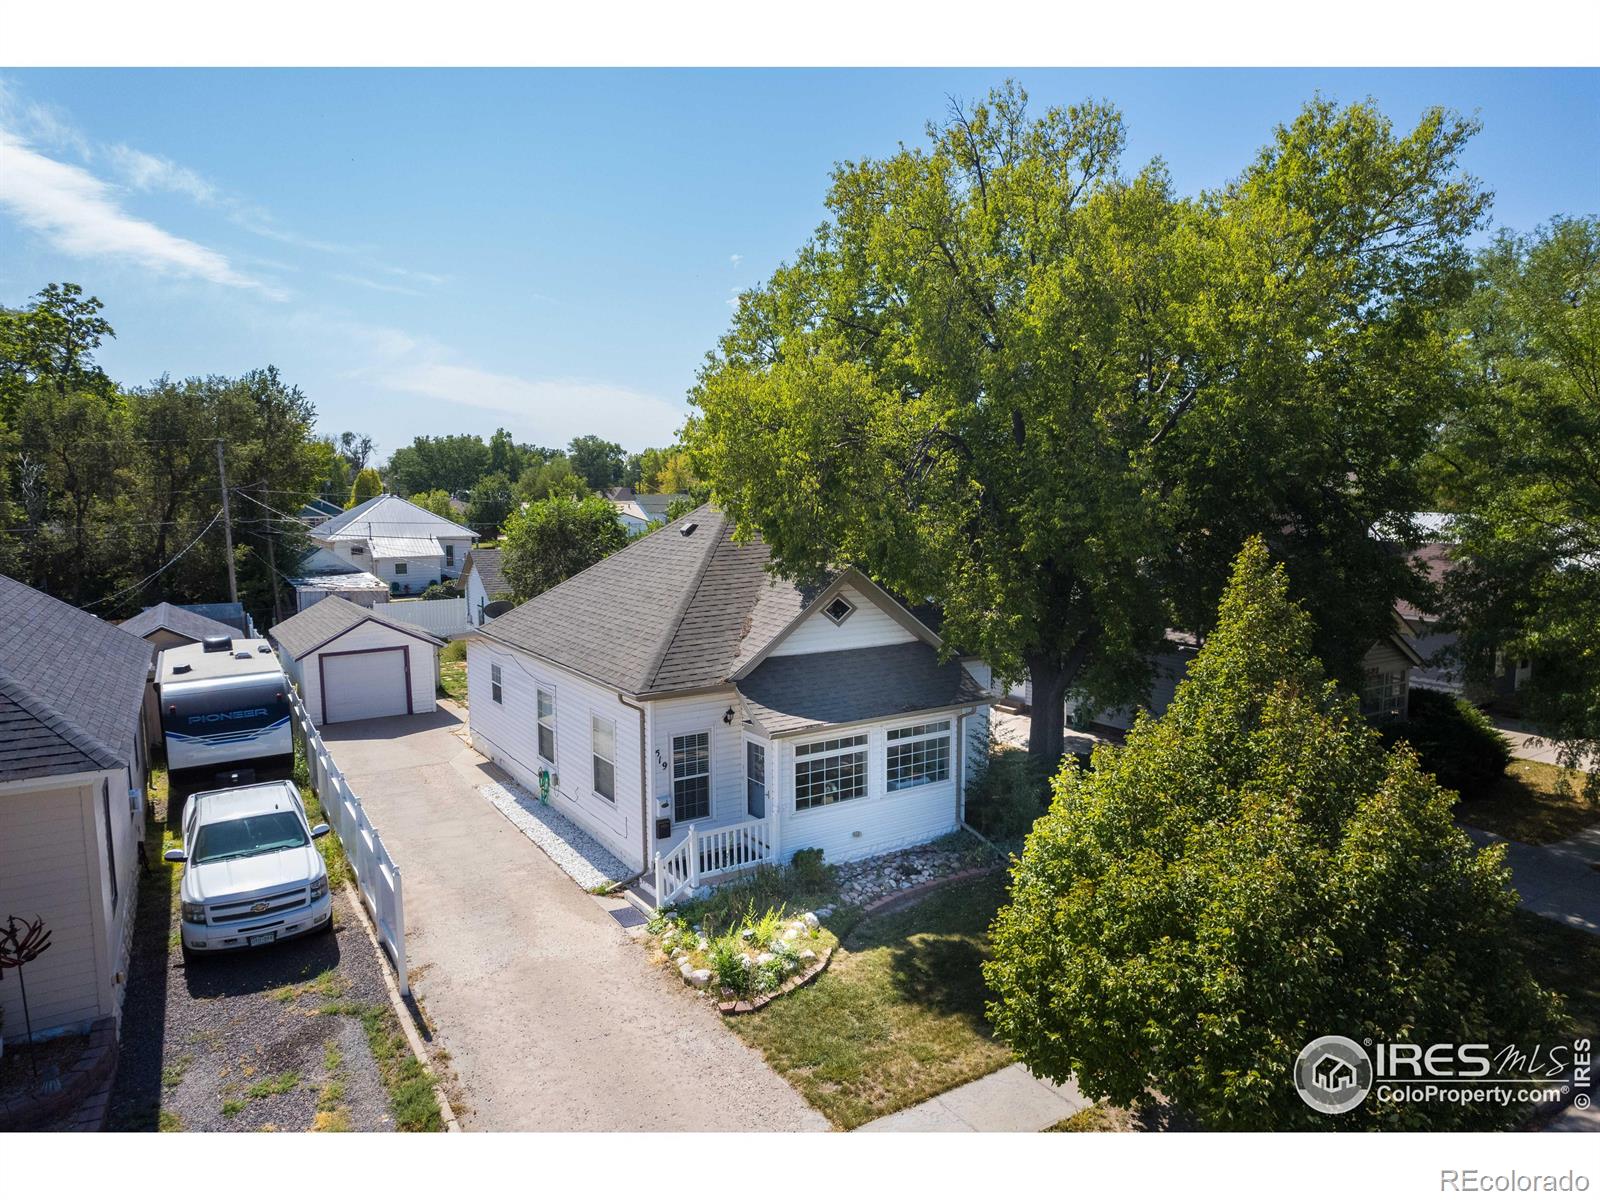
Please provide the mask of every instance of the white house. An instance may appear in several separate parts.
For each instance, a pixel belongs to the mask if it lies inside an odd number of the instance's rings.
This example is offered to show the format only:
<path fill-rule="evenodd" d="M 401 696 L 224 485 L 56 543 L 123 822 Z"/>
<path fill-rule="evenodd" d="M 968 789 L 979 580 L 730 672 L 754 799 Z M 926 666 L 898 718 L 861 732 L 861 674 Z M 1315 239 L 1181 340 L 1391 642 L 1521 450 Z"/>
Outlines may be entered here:
<path fill-rule="evenodd" d="M 478 533 L 423 509 L 398 496 L 383 494 L 324 522 L 309 532 L 312 540 L 354 569 L 376 578 L 397 596 L 423 592 L 431 584 L 457 577 Z"/>
<path fill-rule="evenodd" d="M 272 627 L 268 633 L 315 724 L 434 712 L 441 638 L 388 614 L 401 605 L 367 608 L 332 595 Z"/>
<path fill-rule="evenodd" d="M 510 596 L 511 589 L 502 572 L 500 550 L 496 548 L 474 548 L 468 555 L 461 577 L 467 602 L 470 624 L 483 625 L 492 617 L 487 611 L 489 605 Z"/>
<path fill-rule="evenodd" d="M 799 848 L 820 847 L 829 861 L 851 860 L 930 840 L 961 826 L 966 784 L 987 755 L 989 696 L 974 673 L 979 664 L 942 656 L 939 637 L 858 570 L 844 569 L 808 588 L 773 577 L 764 543 L 733 541 L 731 521 L 708 504 L 468 634 L 468 680 L 472 743 L 527 787 L 548 786 L 549 800 L 645 877 L 646 898 L 664 902 L 721 873 L 766 861 L 787 861 Z"/>
<path fill-rule="evenodd" d="M 668 511 L 675 502 L 690 499 L 685 493 L 637 493 L 633 488 L 624 486 L 607 489 L 604 496 L 617 512 L 619 521 L 631 536 L 642 533 L 652 525 L 664 522 Z"/>
<path fill-rule="evenodd" d="M 142 714 L 152 646 L 140 637 L 0 575 L 0 918 L 39 916 L 52 935 L 50 948 L 23 969 L 34 1034 L 85 1032 L 99 1018 L 120 1020 L 134 919 L 147 766 Z M 0 981 L 1 1034 L 8 1042 L 24 1037 L 24 1012 L 17 972 L 8 970 Z"/>

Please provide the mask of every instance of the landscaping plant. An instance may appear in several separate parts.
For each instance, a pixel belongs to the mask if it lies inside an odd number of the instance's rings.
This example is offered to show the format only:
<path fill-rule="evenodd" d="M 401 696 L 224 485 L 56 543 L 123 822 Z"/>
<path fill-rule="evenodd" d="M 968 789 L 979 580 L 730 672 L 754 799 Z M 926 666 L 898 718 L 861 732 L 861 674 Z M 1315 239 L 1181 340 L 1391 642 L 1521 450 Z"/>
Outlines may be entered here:
<path fill-rule="evenodd" d="M 1467 796 L 1493 783 L 1506 772 L 1512 758 L 1510 746 L 1484 713 L 1468 700 L 1426 688 L 1412 688 L 1409 693 L 1407 719 L 1386 726 L 1382 731 L 1385 743 L 1408 742 L 1417 755 L 1423 768 L 1433 774 L 1442 785 Z"/>
<path fill-rule="evenodd" d="M 1312 651 L 1308 615 L 1289 600 L 1289 582 L 1260 539 L 1250 540 L 1237 560 L 1214 629 L 1162 718 L 1140 717 L 1122 749 L 1101 747 L 1089 773 L 1069 759 L 1055 779 L 1053 804 L 1031 833 L 1014 873 L 1011 902 L 996 917 L 985 976 L 998 997 L 988 1008 L 995 1030 L 1035 1072 L 1061 1082 L 1073 1074 L 1086 1094 L 1128 1108 L 1160 1094 L 1206 1127 L 1219 1129 L 1484 1128 L 1505 1124 L 1519 1115 L 1502 1107 L 1386 1102 L 1376 1090 L 1346 1115 L 1325 1117 L 1302 1103 L 1293 1085 L 1292 1065 L 1303 1046 L 1323 1034 L 1380 1042 L 1549 1045 L 1559 1015 L 1556 1000 L 1537 985 L 1515 947 L 1515 907 L 1501 848 L 1479 850 L 1451 820 L 1452 795 L 1424 770 L 1408 745 L 1385 751 L 1351 695 L 1329 682 Z"/>

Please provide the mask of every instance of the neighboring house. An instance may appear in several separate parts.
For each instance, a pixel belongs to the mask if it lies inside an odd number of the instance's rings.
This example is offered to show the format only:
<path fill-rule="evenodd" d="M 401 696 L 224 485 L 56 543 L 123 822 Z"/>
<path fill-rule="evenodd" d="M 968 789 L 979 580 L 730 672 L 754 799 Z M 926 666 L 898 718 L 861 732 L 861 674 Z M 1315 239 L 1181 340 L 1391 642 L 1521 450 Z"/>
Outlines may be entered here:
<path fill-rule="evenodd" d="M 388 608 L 371 609 L 331 596 L 271 628 L 268 633 L 314 724 L 433 712 L 438 678 L 438 653 L 442 640 L 423 629 L 388 615 Z"/>
<path fill-rule="evenodd" d="M 1371 646 L 1360 661 L 1364 681 L 1359 692 L 1361 714 L 1375 721 L 1406 718 L 1413 673 L 1423 665 L 1423 657 L 1397 612 L 1394 631 Z M 1201 644 L 1192 634 L 1168 630 L 1161 651 L 1151 659 L 1152 679 L 1147 701 L 1139 707 L 1157 718 L 1166 711 Z M 1096 726 L 1122 733 L 1132 728 L 1137 709 L 1129 708 L 1100 713 L 1069 700 L 1066 706 L 1067 724 L 1081 728 Z"/>
<path fill-rule="evenodd" d="M 617 511 L 619 519 L 630 535 L 641 533 L 654 524 L 665 522 L 667 512 L 674 503 L 690 498 L 685 494 L 639 494 L 629 487 L 616 487 L 605 490 L 605 497 Z"/>
<path fill-rule="evenodd" d="M 443 580 L 456 578 L 478 533 L 419 507 L 398 496 L 382 494 L 331 519 L 311 531 L 312 540 L 352 568 L 377 578 L 395 595 L 414 595 Z"/>
<path fill-rule="evenodd" d="M 178 605 L 173 607 L 225 624 L 236 630 L 238 635 L 249 637 L 256 637 L 256 632 L 241 603 L 237 602 Z"/>
<path fill-rule="evenodd" d="M 298 516 L 307 526 L 316 527 L 343 513 L 344 509 L 340 506 L 319 496 L 300 508 Z"/>
<path fill-rule="evenodd" d="M 501 551 L 497 548 L 474 548 L 469 554 L 463 568 L 464 591 L 468 606 L 469 619 L 472 624 L 482 626 L 492 616 L 485 612 L 489 605 L 497 600 L 510 598 L 511 589 L 503 574 L 501 566 Z"/>
<path fill-rule="evenodd" d="M 1406 600 L 1396 606 L 1424 660 L 1424 665 L 1412 673 L 1413 685 L 1464 696 L 1481 705 L 1512 696 L 1532 676 L 1531 662 L 1525 658 L 1516 659 L 1497 653 L 1494 673 L 1487 682 L 1467 681 L 1463 664 L 1455 659 L 1454 652 L 1460 635 L 1456 632 L 1440 630 L 1441 616 Z M 1422 546 L 1412 554 L 1413 561 L 1420 566 L 1433 588 L 1440 589 L 1455 566 L 1452 542 L 1432 542 Z"/>
<path fill-rule="evenodd" d="M 634 869 L 647 870 L 646 897 L 666 902 L 711 876 L 815 847 L 836 863 L 928 841 L 961 826 L 966 784 L 987 756 L 989 697 L 966 660 L 941 661 L 939 636 L 856 569 L 841 569 L 811 588 L 773 577 L 763 542 L 735 543 L 730 520 L 708 504 L 468 634 L 468 680 L 473 744 L 530 789 L 547 782 L 550 801 Z"/>
<path fill-rule="evenodd" d="M 132 633 L 0 575 L 0 918 L 40 916 L 51 933 L 51 947 L 24 969 L 34 1033 L 82 1032 L 100 1018 L 120 1019 L 134 918 L 147 766 L 142 720 L 151 646 Z M 17 972 L 8 970 L 0 983 L 6 1041 L 23 1037 L 24 1017 Z"/>
<path fill-rule="evenodd" d="M 366 607 L 387 602 L 390 594 L 390 586 L 377 577 L 352 565 L 349 560 L 321 547 L 312 550 L 302 559 L 297 569 L 298 573 L 289 580 L 296 593 L 296 611 L 303 611 L 327 596 L 336 596 Z"/>
<path fill-rule="evenodd" d="M 151 647 L 145 707 L 147 745 L 153 747 L 162 743 L 159 702 L 155 684 L 156 658 L 160 651 L 171 647 L 200 642 L 209 637 L 235 638 L 246 634 L 243 619 L 237 625 L 203 616 L 194 609 L 208 607 L 227 609 L 228 605 L 206 606 L 179 606 L 164 602 L 145 609 L 139 614 L 120 623 L 119 628 L 145 640 Z"/>

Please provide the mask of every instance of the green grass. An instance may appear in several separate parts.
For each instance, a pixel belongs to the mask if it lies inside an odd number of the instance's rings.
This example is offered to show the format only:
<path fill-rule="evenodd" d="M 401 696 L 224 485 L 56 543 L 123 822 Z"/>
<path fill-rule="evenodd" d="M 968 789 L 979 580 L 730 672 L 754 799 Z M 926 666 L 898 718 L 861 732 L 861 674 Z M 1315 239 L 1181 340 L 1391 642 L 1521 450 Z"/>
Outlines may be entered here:
<path fill-rule="evenodd" d="M 265 1077 L 249 1087 L 245 1094 L 248 1099 L 253 1100 L 286 1093 L 293 1090 L 299 1083 L 299 1074 L 291 1070 L 279 1074 Z"/>
<path fill-rule="evenodd" d="M 180 1084 L 192 1060 L 192 1055 L 186 1054 L 180 1054 L 172 1061 L 164 1066 L 161 1075 L 163 1087 L 168 1088 L 175 1088 Z"/>
<path fill-rule="evenodd" d="M 158 1131 L 163 1132 L 183 1132 L 186 1128 L 182 1119 L 179 1115 L 163 1108 L 159 1113 L 158 1120 Z"/>
<path fill-rule="evenodd" d="M 411 1052 L 397 1019 L 389 1006 L 379 1003 L 365 1005 L 347 1002 L 337 1002 L 320 1008 L 321 1013 L 354 1016 L 361 1020 L 369 1047 L 378 1065 L 398 1131 L 435 1132 L 444 1130 L 443 1120 L 434 1093 L 434 1078 Z"/>
<path fill-rule="evenodd" d="M 1592 1039 L 1600 1035 L 1600 938 L 1568 925 L 1519 909 L 1515 915 L 1515 934 L 1525 960 L 1538 983 L 1562 996 L 1567 1017 L 1563 1033 L 1567 1037 L 1587 1036 Z"/>
<path fill-rule="evenodd" d="M 331 888 L 339 888 L 354 876 L 336 832 L 331 832 L 316 843 L 324 860 Z M 295 747 L 294 780 L 300 791 L 309 822 L 314 825 L 325 820 L 321 804 L 310 785 L 309 767 L 305 757 L 303 743 L 297 736 Z"/>
<path fill-rule="evenodd" d="M 1583 795 L 1585 778 L 1582 773 L 1531 760 L 1514 759 L 1506 773 L 1491 786 L 1462 799 L 1455 808 L 1456 817 L 1466 824 L 1519 842 L 1538 845 L 1564 840 L 1591 824 L 1600 823 L 1600 807 L 1588 802 Z"/>
<path fill-rule="evenodd" d="M 440 651 L 440 663 L 458 663 L 465 662 L 467 645 L 465 639 L 457 638 L 448 642 Z"/>
<path fill-rule="evenodd" d="M 753 1046 L 837 1127 L 852 1128 L 994 1071 L 1012 1060 L 1008 1050 L 993 1039 L 982 1012 L 989 995 L 978 967 L 988 951 L 987 928 L 1006 894 L 1006 877 L 998 875 L 943 889 L 912 908 L 864 921 L 847 939 L 818 979 L 755 1013 L 727 1019 L 728 1026 Z"/>
<path fill-rule="evenodd" d="M 465 662 L 441 662 L 439 674 L 439 685 L 438 690 L 440 695 L 464 706 L 468 705 L 467 670 Z"/>

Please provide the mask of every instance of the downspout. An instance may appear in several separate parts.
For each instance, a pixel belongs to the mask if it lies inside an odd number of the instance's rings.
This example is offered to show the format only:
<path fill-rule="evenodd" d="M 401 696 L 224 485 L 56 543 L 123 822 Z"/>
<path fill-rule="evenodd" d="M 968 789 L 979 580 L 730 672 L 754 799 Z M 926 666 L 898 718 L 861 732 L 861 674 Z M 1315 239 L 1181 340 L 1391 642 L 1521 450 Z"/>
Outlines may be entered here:
<path fill-rule="evenodd" d="M 649 783 L 646 721 L 647 713 L 643 706 L 635 704 L 618 691 L 616 696 L 620 704 L 639 713 L 639 750 L 641 793 L 641 874 L 649 872 L 651 860 L 649 849 L 650 840 L 651 794 Z"/>
<path fill-rule="evenodd" d="M 967 781 L 965 775 L 965 765 L 967 736 L 965 726 L 965 720 L 976 712 L 976 706 L 972 706 L 957 714 L 955 729 L 957 741 L 956 751 L 957 787 L 957 808 L 958 826 L 966 827 L 965 809 Z"/>

